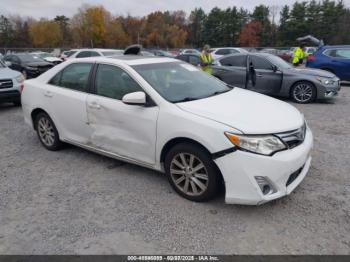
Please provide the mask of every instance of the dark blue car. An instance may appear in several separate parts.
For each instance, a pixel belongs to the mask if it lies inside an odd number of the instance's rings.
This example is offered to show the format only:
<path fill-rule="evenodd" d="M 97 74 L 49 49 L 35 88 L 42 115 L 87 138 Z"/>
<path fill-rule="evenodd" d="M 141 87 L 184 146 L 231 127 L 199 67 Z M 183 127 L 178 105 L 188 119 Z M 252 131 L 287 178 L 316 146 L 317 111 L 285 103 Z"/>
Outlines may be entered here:
<path fill-rule="evenodd" d="M 315 68 L 326 70 L 331 72 L 338 76 L 341 80 L 346 81 L 350 81 L 350 45 L 340 45 L 336 46 L 321 46 L 314 54 L 309 56 L 307 60 L 306 67 Z"/>

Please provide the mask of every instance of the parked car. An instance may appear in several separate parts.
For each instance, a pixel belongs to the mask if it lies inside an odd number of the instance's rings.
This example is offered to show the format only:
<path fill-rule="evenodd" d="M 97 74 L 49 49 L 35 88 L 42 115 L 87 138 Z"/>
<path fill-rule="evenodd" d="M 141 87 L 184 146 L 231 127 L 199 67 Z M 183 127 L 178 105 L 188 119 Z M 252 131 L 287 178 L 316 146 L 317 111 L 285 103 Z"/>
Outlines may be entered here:
<path fill-rule="evenodd" d="M 183 55 L 179 55 L 175 57 L 175 58 L 186 62 L 191 64 L 195 66 L 199 66 L 201 64 L 201 60 L 200 55 L 196 54 L 181 54 Z"/>
<path fill-rule="evenodd" d="M 278 53 L 279 50 L 278 49 L 270 48 L 266 48 L 262 49 L 258 52 L 262 53 L 266 53 L 274 55 L 278 55 L 279 51 Z"/>
<path fill-rule="evenodd" d="M 71 55 L 75 54 L 78 50 L 69 50 L 67 51 L 63 51 L 60 56 L 60 58 L 64 61 L 66 61 Z"/>
<path fill-rule="evenodd" d="M 171 53 L 163 50 L 154 49 L 156 50 L 148 50 L 148 52 L 149 52 L 156 56 L 167 57 L 173 58 L 176 56 Z"/>
<path fill-rule="evenodd" d="M 311 68 L 316 68 L 325 70 L 335 74 L 342 80 L 346 81 L 350 81 L 350 45 L 340 45 L 338 46 L 323 46 L 318 49 L 314 54 L 309 56 L 307 60 L 306 67 Z"/>
<path fill-rule="evenodd" d="M 44 60 L 43 59 L 28 53 L 14 53 L 16 54 L 11 54 L 7 55 L 4 57 L 4 61 L 8 62 L 8 66 L 12 69 L 18 71 L 22 73 L 25 79 L 30 78 L 34 78 L 45 72 L 54 66 L 52 63 L 49 63 Z"/>
<path fill-rule="evenodd" d="M 20 94 L 23 84 L 24 79 L 23 75 L 19 72 L 12 70 L 6 66 L 5 62 L 1 61 L 1 58 L 0 60 L 0 102 L 10 102 L 14 103 L 17 107 L 21 103 Z"/>
<path fill-rule="evenodd" d="M 112 49 L 74 49 L 70 51 L 73 51 L 74 53 L 70 55 L 67 59 L 78 58 L 95 57 L 102 56 L 110 56 L 123 55 L 124 50 Z"/>
<path fill-rule="evenodd" d="M 241 53 L 245 54 L 249 52 L 248 51 L 242 48 L 226 47 L 222 47 L 220 48 L 211 48 L 210 50 L 211 56 L 212 54 L 213 59 L 217 59 L 226 55 L 232 54 Z"/>
<path fill-rule="evenodd" d="M 225 198 L 227 203 L 248 204 L 257 205 L 290 194 L 301 182 L 309 170 L 311 159 L 310 152 L 313 142 L 312 133 L 305 123 L 303 115 L 293 106 L 270 97 L 238 88 L 233 88 L 191 65 L 171 58 L 147 57 L 130 55 L 113 58 L 99 57 L 74 60 L 61 64 L 37 78 L 26 81 L 22 94 L 22 102 L 25 121 L 35 129 L 43 146 L 49 150 L 59 150 L 62 141 L 99 153 L 166 173 L 172 186 L 181 196 L 194 201 L 206 201 L 213 198 L 220 189 L 220 185 L 225 186 Z"/>
<path fill-rule="evenodd" d="M 181 49 L 179 54 L 196 54 L 200 55 L 201 53 L 199 50 L 195 49 Z"/>
<path fill-rule="evenodd" d="M 316 99 L 324 99 L 333 97 L 337 95 L 340 89 L 340 82 L 338 77 L 331 73 L 322 70 L 310 69 L 297 69 L 277 56 L 265 53 L 253 53 L 249 54 L 237 54 L 224 57 L 214 62 L 213 71 L 213 75 L 217 77 L 228 84 L 244 88 L 269 95 L 292 98 L 296 103 L 309 103 Z"/>
<path fill-rule="evenodd" d="M 37 56 L 41 58 L 50 63 L 52 63 L 56 65 L 64 61 L 63 60 L 63 59 L 56 57 L 49 53 L 45 52 L 33 52 L 31 53 L 33 56 Z"/>

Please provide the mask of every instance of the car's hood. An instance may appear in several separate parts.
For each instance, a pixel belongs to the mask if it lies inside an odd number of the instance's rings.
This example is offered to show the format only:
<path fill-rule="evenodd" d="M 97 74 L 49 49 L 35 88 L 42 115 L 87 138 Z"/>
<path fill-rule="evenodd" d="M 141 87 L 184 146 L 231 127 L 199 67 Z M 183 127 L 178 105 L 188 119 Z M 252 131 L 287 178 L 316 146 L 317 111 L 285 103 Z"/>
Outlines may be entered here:
<path fill-rule="evenodd" d="M 288 72 L 296 74 L 310 75 L 315 76 L 325 77 L 332 78 L 336 76 L 332 73 L 324 70 L 317 69 L 301 68 L 290 68 L 292 69 L 288 69 Z"/>
<path fill-rule="evenodd" d="M 12 79 L 21 75 L 21 73 L 17 71 L 15 71 L 7 67 L 3 68 L 0 68 L 0 79 Z"/>
<path fill-rule="evenodd" d="M 267 134 L 276 133 L 294 130 L 300 128 L 304 121 L 302 114 L 294 107 L 284 102 L 264 95 L 238 88 L 235 88 L 229 92 L 203 99 L 187 102 L 177 103 L 177 106 L 186 111 L 224 124 L 241 131 L 246 134 Z"/>
<path fill-rule="evenodd" d="M 55 62 L 62 61 L 62 59 L 55 57 L 48 57 L 44 58 L 46 61 L 51 62 Z"/>

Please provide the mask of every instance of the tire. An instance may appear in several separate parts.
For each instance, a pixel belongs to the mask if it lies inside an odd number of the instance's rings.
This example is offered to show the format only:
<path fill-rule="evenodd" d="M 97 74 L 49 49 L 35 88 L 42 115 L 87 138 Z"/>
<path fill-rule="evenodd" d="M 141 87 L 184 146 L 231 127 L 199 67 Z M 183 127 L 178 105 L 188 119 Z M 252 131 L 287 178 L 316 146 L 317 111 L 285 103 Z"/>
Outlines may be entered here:
<path fill-rule="evenodd" d="M 198 145 L 187 143 L 181 143 L 170 149 L 165 158 L 165 170 L 171 185 L 176 192 L 183 197 L 189 200 L 197 202 L 204 202 L 213 199 L 217 194 L 220 184 L 220 175 L 218 170 L 209 153 L 204 149 Z"/>
<path fill-rule="evenodd" d="M 311 82 L 305 81 L 301 81 L 296 83 L 292 86 L 290 95 L 293 100 L 294 101 L 298 103 L 304 104 L 313 102 L 316 98 L 317 92 L 315 87 Z"/>
<path fill-rule="evenodd" d="M 56 151 L 60 149 L 62 145 L 62 142 L 60 141 L 58 132 L 52 120 L 46 113 L 42 112 L 37 115 L 35 119 L 35 128 L 37 132 L 38 137 L 42 145 L 47 149 L 51 151 Z"/>

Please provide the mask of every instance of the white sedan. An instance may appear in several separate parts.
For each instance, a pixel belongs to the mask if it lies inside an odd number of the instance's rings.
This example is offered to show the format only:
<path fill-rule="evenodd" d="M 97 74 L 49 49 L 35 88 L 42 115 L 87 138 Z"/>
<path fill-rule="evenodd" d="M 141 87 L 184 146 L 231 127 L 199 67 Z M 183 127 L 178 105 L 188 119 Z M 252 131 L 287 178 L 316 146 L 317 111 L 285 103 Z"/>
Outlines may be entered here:
<path fill-rule="evenodd" d="M 25 121 L 35 129 L 43 146 L 50 150 L 58 150 L 63 142 L 71 144 L 118 159 L 140 165 L 166 173 L 174 190 L 187 199 L 195 201 L 205 201 L 211 199 L 225 186 L 225 201 L 229 203 L 257 205 L 290 194 L 304 178 L 309 169 L 311 160 L 310 152 L 313 144 L 312 134 L 300 112 L 289 104 L 263 95 L 227 85 L 213 77 L 184 62 L 169 58 L 154 58 L 138 56 L 121 56 L 116 58 L 99 57 L 69 60 L 53 68 L 35 79 L 27 80 L 22 95 L 22 102 Z"/>

